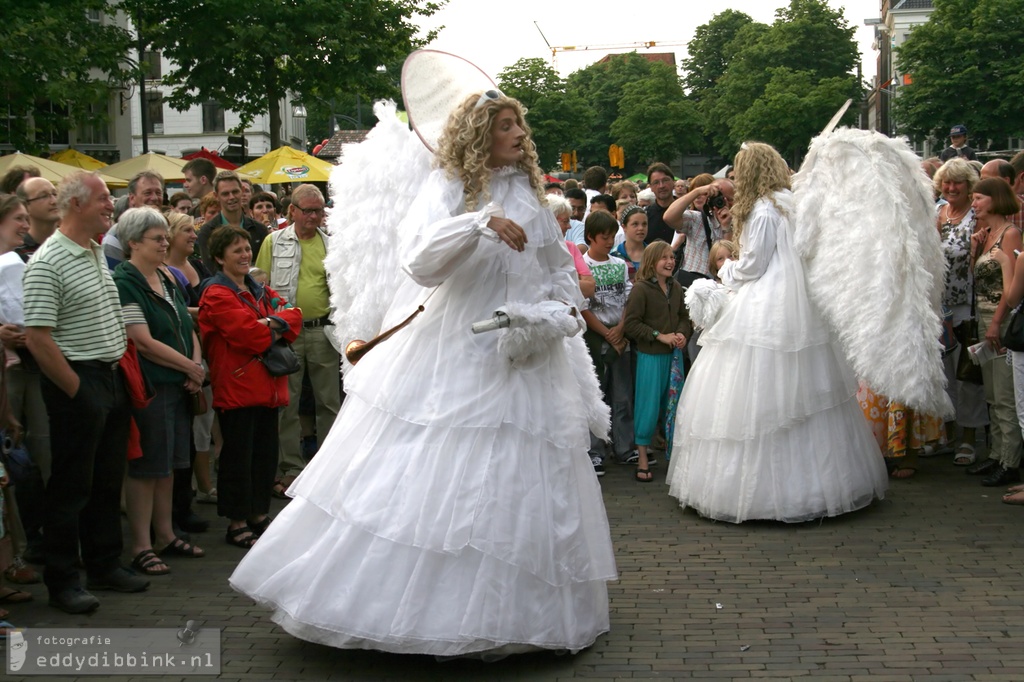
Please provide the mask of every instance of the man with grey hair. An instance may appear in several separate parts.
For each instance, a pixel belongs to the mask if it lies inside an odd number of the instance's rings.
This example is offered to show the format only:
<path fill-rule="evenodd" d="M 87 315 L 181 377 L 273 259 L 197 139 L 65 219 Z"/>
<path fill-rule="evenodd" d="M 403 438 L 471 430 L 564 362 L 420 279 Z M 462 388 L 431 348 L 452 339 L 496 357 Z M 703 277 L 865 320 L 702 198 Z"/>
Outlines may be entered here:
<path fill-rule="evenodd" d="M 128 208 L 135 208 L 149 206 L 160 212 L 163 205 L 164 193 L 164 182 L 162 176 L 154 171 L 141 171 L 131 178 L 128 185 Z M 116 224 L 104 236 L 102 245 L 104 254 L 111 271 L 115 268 L 117 264 L 125 260 L 125 255 L 121 240 L 118 235 L 118 228 Z"/>
<path fill-rule="evenodd" d="M 340 407 L 340 356 L 326 335 L 325 326 L 329 324 L 330 296 L 324 264 L 327 236 L 321 228 L 324 216 L 325 202 L 320 190 L 311 184 L 302 184 L 293 191 L 289 214 L 291 222 L 287 227 L 271 233 L 264 241 L 255 265 L 270 274 L 270 286 L 303 313 L 303 330 L 292 346 L 310 380 L 315 404 L 317 441 L 322 443 L 334 422 Z M 281 477 L 273 492 L 280 497 L 305 465 L 301 455 L 302 438 L 299 417 L 299 398 L 302 388 L 303 370 L 289 375 L 289 404 L 281 410 L 279 418 L 280 449 L 279 466 Z"/>
<path fill-rule="evenodd" d="M 120 492 L 126 466 L 130 405 L 119 363 L 126 350 L 127 337 L 118 294 L 96 239 L 110 228 L 113 204 L 106 186 L 96 173 L 75 172 L 65 178 L 57 190 L 62 224 L 30 260 L 24 278 L 26 344 L 42 370 L 42 393 L 50 418 L 51 472 L 45 495 L 44 545 L 45 561 L 44 577 L 52 606 L 70 613 L 88 613 L 99 607 L 99 601 L 81 586 L 77 564 L 80 551 L 86 570 L 89 590 L 144 591 L 150 583 L 120 566 L 123 545 L 120 516 Z"/>
<path fill-rule="evenodd" d="M 664 223 L 675 230 L 679 236 L 685 239 L 685 248 L 681 270 L 692 274 L 687 281 L 700 277 L 709 277 L 709 253 L 713 242 L 731 237 L 731 208 L 734 191 L 734 183 L 728 179 L 720 178 L 710 184 L 692 190 L 675 200 L 665 211 L 663 215 Z M 702 210 L 691 210 L 690 208 L 698 197 L 706 197 Z"/>

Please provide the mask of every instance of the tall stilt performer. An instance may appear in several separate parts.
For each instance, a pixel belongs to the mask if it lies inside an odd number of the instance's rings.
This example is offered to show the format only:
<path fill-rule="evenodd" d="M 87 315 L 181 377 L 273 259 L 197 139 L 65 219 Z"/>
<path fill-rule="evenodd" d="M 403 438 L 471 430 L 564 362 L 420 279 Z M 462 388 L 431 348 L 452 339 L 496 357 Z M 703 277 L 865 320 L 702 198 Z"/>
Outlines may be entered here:
<path fill-rule="evenodd" d="M 332 178 L 332 191 L 360 197 L 350 182 L 372 183 L 367 203 L 355 206 L 346 198 L 330 216 L 332 234 L 328 264 L 340 344 L 401 327 L 364 347 L 357 365 L 346 367 L 344 405 L 320 452 L 288 490 L 293 499 L 232 574 L 231 586 L 274 609 L 273 619 L 294 636 L 332 646 L 432 655 L 493 657 L 539 649 L 579 651 L 609 629 L 607 582 L 616 576 L 607 518 L 590 459 L 588 425 L 604 437 L 609 423 L 574 311 L 582 301 L 571 259 L 551 212 L 544 207 L 543 181 L 523 109 L 469 63 L 444 53 L 422 50 L 410 56 L 403 71 L 403 93 L 416 136 L 395 120 L 393 107 L 378 105 L 379 126 Z M 514 324 L 497 332 L 473 334 L 472 325 L 498 312 Z M 421 138 L 434 155 L 435 170 L 428 172 Z"/>

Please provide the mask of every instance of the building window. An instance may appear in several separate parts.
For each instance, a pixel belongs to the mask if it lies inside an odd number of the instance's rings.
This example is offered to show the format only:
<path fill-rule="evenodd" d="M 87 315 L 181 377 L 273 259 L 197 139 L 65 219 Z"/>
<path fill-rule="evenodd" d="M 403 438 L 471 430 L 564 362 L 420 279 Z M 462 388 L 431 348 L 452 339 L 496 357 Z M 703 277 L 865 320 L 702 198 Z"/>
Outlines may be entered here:
<path fill-rule="evenodd" d="M 162 78 L 161 61 L 161 52 L 148 51 L 143 53 L 143 67 L 146 80 L 158 81 Z"/>
<path fill-rule="evenodd" d="M 203 122 L 203 132 L 208 133 L 225 131 L 225 112 L 220 103 L 214 100 L 206 101 L 202 106 Z"/>
<path fill-rule="evenodd" d="M 88 145 L 106 145 L 110 144 L 110 124 L 105 115 L 101 116 L 104 107 L 95 104 L 90 106 L 90 114 L 95 117 L 92 123 L 81 123 L 76 131 L 76 141 L 81 144 Z"/>
<path fill-rule="evenodd" d="M 146 131 L 148 134 L 161 135 L 164 133 L 163 105 L 163 98 L 161 92 L 146 92 L 146 102 L 148 118 Z"/>
<path fill-rule="evenodd" d="M 97 9 L 86 9 L 86 17 L 88 21 L 99 24 L 102 20 L 101 10 Z"/>

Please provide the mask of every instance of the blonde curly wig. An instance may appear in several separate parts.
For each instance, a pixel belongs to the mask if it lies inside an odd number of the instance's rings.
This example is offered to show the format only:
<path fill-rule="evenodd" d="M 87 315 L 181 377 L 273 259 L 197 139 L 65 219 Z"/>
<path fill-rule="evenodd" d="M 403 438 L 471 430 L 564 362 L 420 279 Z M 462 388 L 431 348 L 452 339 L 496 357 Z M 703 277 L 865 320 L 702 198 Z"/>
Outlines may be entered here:
<path fill-rule="evenodd" d="M 478 108 L 479 94 L 473 94 L 466 98 L 450 115 L 439 138 L 436 159 L 437 166 L 445 171 L 449 177 L 461 179 L 464 186 L 463 194 L 467 210 L 474 210 L 490 201 L 489 180 L 493 171 L 486 165 L 490 157 L 492 144 L 492 129 L 494 121 L 500 112 L 510 108 L 515 112 L 517 124 L 527 133 L 522 145 L 525 152 L 515 167 L 526 173 L 530 184 L 542 206 L 546 204 L 543 179 L 535 146 L 532 140 L 531 131 L 524 118 L 525 110 L 517 100 L 501 95 L 495 99 L 486 99 Z"/>
<path fill-rule="evenodd" d="M 787 164 L 773 147 L 767 144 L 756 142 L 745 142 L 734 159 L 735 181 L 735 201 L 732 208 L 733 224 L 733 240 L 738 244 L 746 220 L 759 199 L 767 198 L 780 210 L 773 197 L 774 192 L 791 188 L 791 174 Z"/>

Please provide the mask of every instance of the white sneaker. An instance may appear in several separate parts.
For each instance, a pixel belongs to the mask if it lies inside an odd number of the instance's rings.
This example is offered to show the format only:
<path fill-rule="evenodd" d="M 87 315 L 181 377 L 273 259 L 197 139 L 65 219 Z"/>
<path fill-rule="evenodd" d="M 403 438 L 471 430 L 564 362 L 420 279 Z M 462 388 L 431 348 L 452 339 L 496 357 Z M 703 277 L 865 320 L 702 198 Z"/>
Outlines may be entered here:
<path fill-rule="evenodd" d="M 200 503 L 217 504 L 218 500 L 217 492 L 215 488 L 211 488 L 211 490 L 207 492 L 199 491 L 196 492 L 196 501 Z"/>

